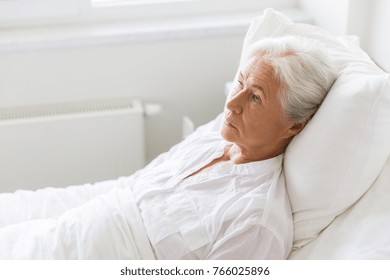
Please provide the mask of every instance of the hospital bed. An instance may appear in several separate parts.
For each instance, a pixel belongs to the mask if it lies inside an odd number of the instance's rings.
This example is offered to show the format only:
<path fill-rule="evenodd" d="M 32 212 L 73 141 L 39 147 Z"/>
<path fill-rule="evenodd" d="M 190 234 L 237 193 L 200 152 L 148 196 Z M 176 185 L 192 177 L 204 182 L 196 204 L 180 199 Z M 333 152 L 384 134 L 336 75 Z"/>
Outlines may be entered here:
<path fill-rule="evenodd" d="M 339 71 L 339 77 L 317 113 L 302 132 L 291 142 L 285 154 L 284 165 L 286 184 L 292 207 L 294 222 L 294 244 L 289 259 L 390 259 L 390 203 L 390 97 L 390 76 L 379 68 L 358 46 L 355 40 L 336 37 L 315 26 L 294 23 L 278 12 L 268 8 L 262 16 L 254 19 L 245 38 L 240 64 L 245 63 L 250 45 L 263 37 L 294 36 L 305 36 L 319 40 L 332 58 Z M 132 203 L 126 203 L 134 200 L 126 188 L 135 177 L 131 176 L 102 182 L 64 188 L 45 188 L 34 192 L 21 190 L 14 193 L 0 195 L 0 230 L 0 238 L 9 238 L 15 250 L 20 250 L 20 255 L 26 258 L 95 258 L 104 251 L 106 258 L 139 259 L 154 259 L 153 253 L 142 227 L 142 221 Z M 210 129 L 219 129 L 222 118 L 218 117 L 207 124 Z M 26 231 L 36 231 L 35 235 L 25 236 L 18 226 L 24 226 Z M 51 232 L 49 244 L 39 242 Z M 80 221 L 84 221 L 77 231 L 72 231 Z M 59 245 L 56 238 L 68 241 Z M 128 213 L 133 213 L 135 218 L 129 220 Z M 152 168 L 158 161 L 144 168 Z M 116 241 L 108 244 L 107 239 Z M 191 137 L 197 137 L 195 130 Z M 88 203 L 88 207 L 79 208 Z M 41 221 L 35 224 L 32 220 Z"/>

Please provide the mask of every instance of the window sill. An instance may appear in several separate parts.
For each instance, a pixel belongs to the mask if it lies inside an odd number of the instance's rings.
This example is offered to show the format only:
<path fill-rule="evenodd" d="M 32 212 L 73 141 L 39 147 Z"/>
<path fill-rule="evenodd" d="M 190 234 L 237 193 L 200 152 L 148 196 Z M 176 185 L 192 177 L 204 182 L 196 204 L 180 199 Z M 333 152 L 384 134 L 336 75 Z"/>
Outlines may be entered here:
<path fill-rule="evenodd" d="M 128 21 L 65 25 L 51 26 L 28 28 L 16 28 L 4 29 L 0 31 L 0 53 L 68 48 L 109 44 L 132 43 L 152 42 L 192 38 L 225 36 L 240 35 L 244 35 L 253 17 L 258 16 L 258 13 L 244 14 L 224 15 L 218 17 L 179 19 L 151 22 L 126 22 Z M 289 9 L 281 11 L 294 21 L 298 22 L 311 23 L 312 19 L 306 13 L 299 9 Z"/>

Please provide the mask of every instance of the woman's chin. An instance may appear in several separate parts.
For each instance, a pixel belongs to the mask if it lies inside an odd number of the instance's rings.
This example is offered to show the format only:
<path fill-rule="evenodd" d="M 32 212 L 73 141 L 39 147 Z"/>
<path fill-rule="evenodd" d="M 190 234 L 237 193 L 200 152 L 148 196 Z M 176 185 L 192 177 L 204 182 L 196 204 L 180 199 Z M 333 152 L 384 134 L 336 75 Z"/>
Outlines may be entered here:
<path fill-rule="evenodd" d="M 225 126 L 227 125 L 222 125 L 224 126 L 221 129 L 221 135 L 226 141 L 233 142 L 237 139 L 237 131 L 232 129 L 232 128 Z"/>

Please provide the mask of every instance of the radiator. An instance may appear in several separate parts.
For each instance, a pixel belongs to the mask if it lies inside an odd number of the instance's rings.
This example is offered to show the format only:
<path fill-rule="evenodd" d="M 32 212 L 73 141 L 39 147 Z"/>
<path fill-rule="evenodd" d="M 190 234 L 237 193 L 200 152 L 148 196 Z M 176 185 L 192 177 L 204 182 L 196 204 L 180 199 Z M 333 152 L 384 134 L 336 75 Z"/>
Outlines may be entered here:
<path fill-rule="evenodd" d="M 108 179 L 113 179 L 131 174 L 145 164 L 144 117 L 144 110 L 141 102 L 135 100 L 121 99 L 107 100 L 10 108 L 0 110 L 0 192 L 9 192 L 18 189 L 35 189 L 48 186 L 59 187 L 71 185 L 96 182 Z"/>

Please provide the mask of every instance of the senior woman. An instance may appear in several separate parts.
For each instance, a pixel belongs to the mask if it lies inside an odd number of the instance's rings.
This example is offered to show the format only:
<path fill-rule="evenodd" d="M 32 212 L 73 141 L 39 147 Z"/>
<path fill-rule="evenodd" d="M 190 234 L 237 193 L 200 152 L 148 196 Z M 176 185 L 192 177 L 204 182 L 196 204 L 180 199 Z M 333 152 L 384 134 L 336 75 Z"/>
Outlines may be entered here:
<path fill-rule="evenodd" d="M 292 216 L 283 178 L 282 165 L 283 154 L 290 140 L 301 131 L 320 105 L 330 88 L 335 78 L 330 62 L 315 42 L 303 38 L 285 37 L 276 39 L 264 39 L 253 47 L 247 64 L 240 71 L 225 110 L 215 121 L 201 127 L 196 132 L 131 176 L 117 179 L 101 185 L 97 184 L 83 188 L 79 186 L 32 192 L 22 192 L 18 195 L 4 194 L 0 196 L 0 210 L 4 212 L 0 221 L 0 258 L 35 259 L 138 259 L 283 259 L 288 256 L 292 243 Z M 25 196 L 23 205 L 15 202 Z M 75 195 L 78 187 L 82 195 Z"/>
<path fill-rule="evenodd" d="M 290 37 L 273 39 L 264 39 L 252 48 L 248 62 L 239 74 L 224 113 L 217 122 L 223 122 L 220 132 L 211 124 L 199 128 L 196 138 L 191 136 L 158 158 L 134 177 L 132 188 L 151 244 L 157 259 L 283 259 L 287 257 L 291 248 L 293 231 L 291 210 L 283 179 L 282 166 L 283 153 L 291 139 L 302 130 L 307 122 L 316 111 L 328 92 L 335 79 L 334 71 L 328 58 L 317 43 L 309 39 Z"/>

